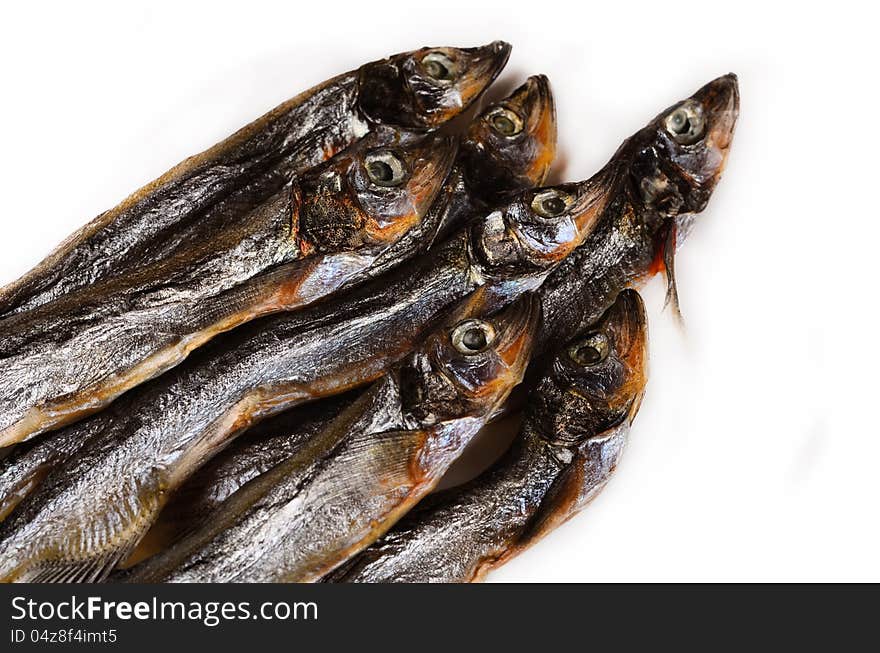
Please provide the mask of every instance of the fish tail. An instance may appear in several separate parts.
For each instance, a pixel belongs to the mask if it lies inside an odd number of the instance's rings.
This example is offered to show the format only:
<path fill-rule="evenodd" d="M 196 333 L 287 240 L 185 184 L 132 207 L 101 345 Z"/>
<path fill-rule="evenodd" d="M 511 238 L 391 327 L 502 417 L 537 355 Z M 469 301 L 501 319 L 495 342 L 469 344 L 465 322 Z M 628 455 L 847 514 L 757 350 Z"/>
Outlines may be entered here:
<path fill-rule="evenodd" d="M 45 562 L 26 570 L 15 578 L 13 582 L 20 583 L 96 583 L 103 582 L 110 573 L 130 553 L 130 547 L 123 547 L 108 552 L 100 557 L 79 561 L 72 561 L 58 560 Z"/>

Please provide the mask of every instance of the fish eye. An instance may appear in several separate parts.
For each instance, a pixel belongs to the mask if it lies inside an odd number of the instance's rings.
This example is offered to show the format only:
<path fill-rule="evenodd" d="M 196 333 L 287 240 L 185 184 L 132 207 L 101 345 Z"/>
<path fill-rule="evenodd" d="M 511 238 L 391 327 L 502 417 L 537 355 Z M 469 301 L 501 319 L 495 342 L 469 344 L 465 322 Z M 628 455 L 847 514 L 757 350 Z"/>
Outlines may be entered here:
<path fill-rule="evenodd" d="M 381 186 L 389 187 L 398 186 L 407 178 L 407 170 L 402 160 L 392 152 L 384 149 L 383 151 L 373 152 L 367 155 L 364 160 L 364 167 L 367 175 L 372 183 Z"/>
<path fill-rule="evenodd" d="M 610 350 L 610 346 L 607 336 L 600 332 L 589 335 L 585 338 L 576 343 L 569 348 L 568 354 L 571 360 L 577 364 L 586 367 L 594 366 L 600 363 L 606 359 Z"/>
<path fill-rule="evenodd" d="M 490 126 L 499 134 L 506 137 L 511 137 L 520 133 L 523 129 L 523 121 L 515 112 L 503 107 L 497 107 L 487 114 L 486 119 Z"/>
<path fill-rule="evenodd" d="M 573 202 L 572 196 L 567 193 L 557 190 L 544 190 L 534 196 L 531 205 L 532 210 L 540 216 L 547 218 L 557 217 L 565 212 Z"/>
<path fill-rule="evenodd" d="M 665 120 L 665 128 L 675 140 L 682 145 L 688 145 L 696 142 L 703 136 L 705 125 L 701 104 L 691 101 L 681 105 L 670 113 Z"/>
<path fill-rule="evenodd" d="M 437 81 L 444 82 L 451 82 L 455 77 L 457 72 L 454 62 L 447 56 L 439 52 L 430 52 L 421 59 L 421 66 L 426 75 Z"/>
<path fill-rule="evenodd" d="M 472 355 L 480 353 L 486 350 L 493 342 L 495 338 L 495 331 L 491 324 L 485 321 L 472 319 L 463 321 L 454 328 L 452 333 L 451 340 L 453 345 L 458 352 L 467 355 Z"/>

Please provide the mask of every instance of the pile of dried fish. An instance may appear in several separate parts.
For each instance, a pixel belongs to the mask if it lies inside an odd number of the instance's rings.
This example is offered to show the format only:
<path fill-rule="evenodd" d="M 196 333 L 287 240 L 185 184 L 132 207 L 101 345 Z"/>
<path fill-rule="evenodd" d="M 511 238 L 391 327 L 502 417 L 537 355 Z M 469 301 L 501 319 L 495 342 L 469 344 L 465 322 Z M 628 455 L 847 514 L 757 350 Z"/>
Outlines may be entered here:
<path fill-rule="evenodd" d="M 695 216 L 705 208 L 724 168 L 739 110 L 735 76 L 720 77 L 671 107 L 624 141 L 605 166 L 586 181 L 543 187 L 556 152 L 555 106 L 547 78 L 533 76 L 507 97 L 465 115 L 504 68 L 511 47 L 499 41 L 476 49 L 425 48 L 365 65 L 295 97 L 204 153 L 186 160 L 74 234 L 32 271 L 0 291 L 0 494 L 0 580 L 25 582 L 476 581 L 574 514 L 604 486 L 616 466 L 646 385 L 646 312 L 634 289 L 659 270 L 666 274 L 669 302 L 678 311 L 673 259 Z M 462 486 L 431 494 L 447 470 L 489 421 L 522 411 L 522 427 L 510 450 L 485 473 Z"/>

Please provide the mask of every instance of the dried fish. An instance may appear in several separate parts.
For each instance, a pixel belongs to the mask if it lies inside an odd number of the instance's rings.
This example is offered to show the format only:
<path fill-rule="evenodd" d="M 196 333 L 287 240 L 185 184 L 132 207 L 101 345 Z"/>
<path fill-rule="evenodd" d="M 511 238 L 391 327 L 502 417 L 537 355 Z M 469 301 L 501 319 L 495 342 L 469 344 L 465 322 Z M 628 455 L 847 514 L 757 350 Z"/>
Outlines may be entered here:
<path fill-rule="evenodd" d="M 472 122 L 459 150 L 458 160 L 439 199 L 422 223 L 421 235 L 414 229 L 391 249 L 399 249 L 418 236 L 423 240 L 418 247 L 460 225 L 468 217 L 512 191 L 532 187 L 544 181 L 555 153 L 556 142 L 555 111 L 548 80 L 543 76 L 534 76 L 503 100 L 486 107 Z M 332 398 L 295 409 L 261 424 L 231 445 L 199 470 L 181 489 L 163 513 L 159 527 L 176 524 L 175 530 L 195 524 L 241 485 L 290 456 L 322 426 L 327 424 L 358 395 L 352 394 L 341 399 Z M 0 465 L 0 497 L 1 501 L 4 474 Z"/>
<path fill-rule="evenodd" d="M 215 339 L 172 371 L 122 397 L 104 411 L 61 432 L 58 437 L 80 439 L 86 446 L 59 465 L 0 526 L 0 580 L 100 580 L 131 551 L 152 523 L 174 489 L 247 427 L 294 405 L 345 391 L 373 380 L 415 348 L 438 314 L 478 288 L 501 304 L 539 286 L 550 271 L 584 239 L 598 215 L 593 181 L 523 192 L 498 209 L 470 223 L 410 268 L 367 284 L 338 301 L 256 321 Z"/>
<path fill-rule="evenodd" d="M 478 291 L 454 311 L 449 319 L 417 349 L 387 374 L 293 456 L 247 484 L 221 504 L 202 527 L 165 552 L 144 563 L 129 579 L 138 582 L 305 582 L 317 580 L 376 539 L 425 494 L 429 492 L 519 379 L 526 367 L 541 303 L 530 293 L 502 311 L 488 315 L 487 293 Z"/>
<path fill-rule="evenodd" d="M 406 525 L 422 518 L 433 533 L 446 533 L 441 499 L 431 500 L 400 525 L 402 546 L 385 549 L 371 561 L 370 551 L 340 572 L 347 579 L 419 575 L 428 580 L 475 580 L 569 516 L 603 484 L 617 460 L 645 380 L 633 329 L 602 330 L 618 321 L 619 304 L 636 305 L 644 327 L 640 299 L 626 290 L 661 269 L 667 274 L 669 304 L 678 312 L 673 255 L 696 214 L 704 209 L 725 165 L 739 110 L 736 76 L 727 74 L 670 108 L 625 142 L 606 166 L 588 181 L 502 195 L 545 174 L 550 160 L 537 155 L 520 183 L 514 173 L 522 157 L 506 168 L 502 150 L 486 150 L 477 129 L 493 136 L 534 132 L 521 128 L 522 113 L 490 107 L 472 127 L 437 205 L 399 230 L 380 228 L 382 247 L 354 277 L 376 276 L 430 244 L 428 255 L 337 298 L 287 315 L 264 317 L 213 340 L 172 371 L 128 393 L 103 412 L 30 445 L 0 471 L 0 547 L 0 580 L 99 581 L 132 551 L 171 495 L 198 469 L 248 427 L 296 405 L 354 389 L 382 377 L 369 391 L 341 399 L 333 427 L 323 427 L 326 417 L 313 412 L 315 428 L 271 467 L 226 499 L 216 514 L 210 539 L 185 540 L 167 555 L 195 556 L 183 565 L 165 563 L 157 576 L 181 574 L 178 579 L 315 580 L 376 538 L 437 480 L 422 483 L 402 460 L 419 460 L 420 448 L 443 431 L 424 433 L 451 398 L 448 376 L 436 377 L 421 348 L 438 324 L 447 325 L 447 309 L 476 291 L 467 306 L 498 307 L 538 288 L 545 317 L 535 344 L 544 356 L 532 364 L 535 375 L 552 355 L 555 363 L 530 414 L 534 427 L 490 477 L 488 491 L 478 481 L 468 487 L 499 512 L 465 499 L 465 511 L 472 517 L 494 517 L 495 539 L 460 528 L 465 541 L 441 571 L 424 561 L 395 568 L 394 558 L 417 560 L 424 546 L 407 546 Z M 297 222 L 295 246 L 315 257 L 348 250 L 371 229 L 350 229 L 352 211 L 321 211 L 325 201 L 345 195 L 329 173 L 339 157 L 275 194 L 301 205 L 313 198 L 314 230 Z M 264 523 L 284 524 L 273 497 L 290 506 L 287 517 L 306 505 L 308 517 L 327 531 L 310 530 L 308 519 L 294 529 L 299 545 L 256 552 L 246 538 Z M 390 122 L 398 110 L 392 98 L 410 79 L 389 63 L 358 91 L 374 99 L 370 123 Z M 197 241 L 175 236 L 147 269 L 174 293 L 176 280 L 166 270 Z M 258 209 L 234 210 L 234 188 L 207 203 L 203 211 L 248 217 L 246 234 L 261 233 Z M 413 65 L 437 81 L 456 68 L 455 57 L 428 52 Z M 0 321 L 0 328 L 45 312 L 47 325 L 57 323 L 51 312 L 85 288 Z M 9 426 L 0 431 L 0 444 L 17 441 L 44 428 L 37 419 L 37 428 Z M 56 387 L 53 396 L 74 398 L 83 412 L 100 407 L 101 393 L 91 395 L 98 404 L 84 407 L 78 388 Z M 529 496 L 523 516 L 503 512 L 525 482 Z M 470 435 L 466 428 L 440 461 L 443 470 Z M 352 499 L 322 513 L 333 487 Z M 372 173 L 395 179 L 395 165 L 382 159 Z M 573 333 L 583 336 L 564 352 L 546 353 Z M 4 353 L 7 360 L 32 344 L 24 335 Z M 367 481 L 362 488 L 342 471 L 351 462 Z M 483 424 L 510 389 L 505 386 L 495 399 L 477 421 Z M 631 348 L 611 351 L 611 339 L 627 332 Z M 457 226 L 464 214 L 498 202 L 465 226 Z M 224 252 L 248 240 L 232 230 Z M 475 182 L 499 194 L 477 198 Z M 13 410 L 0 411 L 0 418 L 25 423 Z M 378 139 L 394 130 L 376 127 L 367 138 Z M 376 457 L 369 456 L 373 437 L 392 431 L 379 439 Z M 325 250 L 308 241 L 310 236 L 329 239 Z M 74 316 L 65 327 L 70 333 L 80 326 Z M 588 329 L 614 303 L 598 327 Z M 308 277 L 324 284 L 326 274 Z M 417 527 L 412 538 L 427 537 Z"/>
<path fill-rule="evenodd" d="M 0 321 L 0 446 L 12 444 L 94 413 L 126 391 L 170 369 L 216 335 L 266 314 L 300 308 L 366 276 L 364 270 L 426 215 L 454 161 L 456 142 L 451 136 L 430 135 L 426 137 L 390 130 L 372 133 L 352 147 L 297 179 L 255 210 L 234 217 L 220 234 L 205 238 L 198 248 L 142 269 L 128 276 L 74 292 L 42 307 Z"/>
<path fill-rule="evenodd" d="M 418 131 L 431 130 L 459 114 L 478 98 L 506 64 L 511 46 L 499 41 L 477 48 L 426 48 L 389 57 L 331 79 L 287 101 L 203 153 L 190 157 L 69 237 L 38 266 L 18 280 L 0 289 L 0 317 L 35 308 L 67 293 L 112 278 L 121 278 L 220 234 L 230 213 L 241 214 L 254 209 L 283 188 L 291 178 L 335 155 L 380 124 Z"/>
<path fill-rule="evenodd" d="M 429 497 L 382 538 L 330 577 L 333 582 L 469 582 L 481 580 L 490 570 L 501 565 L 581 509 L 604 487 L 617 465 L 647 380 L 646 323 L 643 304 L 635 291 L 624 291 L 602 318 L 555 352 L 536 388 L 531 392 L 520 434 L 508 452 L 494 466 L 469 483 Z"/>
<path fill-rule="evenodd" d="M 673 264 L 674 251 L 696 214 L 704 210 L 725 167 L 739 110 L 739 95 L 736 75 L 727 74 L 705 85 L 689 98 L 663 111 L 647 126 L 625 141 L 604 170 L 610 181 L 608 207 L 585 243 L 553 272 L 541 289 L 544 318 L 536 349 L 540 349 L 595 320 L 624 288 L 637 286 L 659 270 L 667 275 L 670 303 L 678 313 Z"/>

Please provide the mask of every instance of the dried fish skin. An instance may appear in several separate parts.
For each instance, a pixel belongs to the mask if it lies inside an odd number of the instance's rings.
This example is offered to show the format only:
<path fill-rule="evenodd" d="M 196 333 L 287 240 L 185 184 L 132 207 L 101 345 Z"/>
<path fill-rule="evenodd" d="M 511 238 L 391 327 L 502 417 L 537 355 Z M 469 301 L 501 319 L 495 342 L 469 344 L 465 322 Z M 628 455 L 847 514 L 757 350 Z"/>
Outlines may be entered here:
<path fill-rule="evenodd" d="M 507 97 L 486 107 L 471 123 L 460 147 L 457 162 L 437 200 L 419 229 L 414 229 L 380 257 L 370 270 L 384 267 L 382 263 L 408 248 L 424 248 L 479 211 L 507 194 L 543 183 L 556 150 L 556 112 L 549 81 L 544 75 L 531 77 Z M 172 500 L 160 519 L 184 528 L 197 523 L 223 500 L 247 481 L 290 456 L 314 434 L 319 424 L 326 424 L 354 399 L 354 395 L 342 402 L 335 398 L 298 408 L 259 425 L 213 459 L 192 478 Z M 497 124 L 501 118 L 508 121 L 515 127 L 511 129 L 504 123 Z"/>
<path fill-rule="evenodd" d="M 478 288 L 487 295 L 487 302 L 500 306 L 539 286 L 560 259 L 584 239 L 598 205 L 588 200 L 594 192 L 590 181 L 542 190 L 571 199 L 557 215 L 536 217 L 527 207 L 535 203 L 533 190 L 513 198 L 508 204 L 469 224 L 411 268 L 360 287 L 337 301 L 256 321 L 215 339 L 174 370 L 120 398 L 106 410 L 61 432 L 58 437 L 91 440 L 86 449 L 59 466 L 0 526 L 0 579 L 67 579 L 87 572 L 88 579 L 101 579 L 136 546 L 172 493 L 199 467 L 250 426 L 295 405 L 339 393 L 373 381 L 415 348 L 438 316 Z M 511 246 L 504 234 L 494 240 L 483 238 L 500 222 L 509 230 L 530 235 Z M 108 506 L 114 511 L 106 520 L 95 517 Z M 71 533 L 82 533 L 82 539 L 70 544 Z M 127 478 L 126 487 L 118 487 L 118 478 Z M 125 512 L 116 512 L 116 506 L 125 503 Z"/>
<path fill-rule="evenodd" d="M 238 438 L 226 449 L 215 456 L 199 469 L 171 498 L 168 505 L 159 516 L 156 528 L 164 532 L 184 533 L 199 525 L 224 501 L 249 481 L 266 472 L 295 454 L 351 405 L 363 391 L 359 389 L 300 406 L 261 422 Z M 3 475 L 0 467 L 0 489 L 2 485 Z"/>
<path fill-rule="evenodd" d="M 428 498 L 373 545 L 326 579 L 334 582 L 476 582 L 583 508 L 607 483 L 623 451 L 629 427 L 637 412 L 647 379 L 647 330 L 643 304 L 635 291 L 624 291 L 600 320 L 555 351 L 537 387 L 530 394 L 521 431 L 511 449 L 492 468 L 469 483 Z"/>
<path fill-rule="evenodd" d="M 3 337 L 0 347 L 0 442 L 5 446 L 68 423 L 99 410 L 127 390 L 170 369 L 215 336 L 266 314 L 300 308 L 367 277 L 365 271 L 379 256 L 422 220 L 439 192 L 454 160 L 457 145 L 453 137 L 382 130 L 374 132 L 321 166 L 311 170 L 253 211 L 236 216 L 220 234 L 206 233 L 197 247 L 128 276 L 69 294 L 45 306 L 0 321 Z M 369 166 L 392 166 L 399 166 L 399 179 L 381 180 L 370 178 Z"/>
<path fill-rule="evenodd" d="M 487 294 L 479 291 L 462 303 L 424 342 L 295 455 L 241 488 L 217 509 L 202 528 L 136 569 L 129 579 L 138 582 L 306 582 L 316 580 L 374 540 L 437 483 L 444 472 L 523 375 L 539 313 L 539 303 L 530 293 L 500 311 L 486 314 L 492 304 Z"/>
<path fill-rule="evenodd" d="M 137 544 L 173 491 L 199 467 L 250 426 L 288 408 L 370 383 L 412 350 L 441 313 L 479 288 L 499 307 L 540 286 L 549 273 L 586 238 L 604 208 L 604 178 L 600 176 L 583 182 L 525 191 L 513 196 L 486 216 L 477 217 L 410 267 L 356 289 L 343 298 L 287 315 L 264 318 L 214 340 L 178 368 L 118 400 L 108 410 L 82 423 L 60 437 L 84 438 L 97 431 L 96 456 L 87 467 L 64 463 L 0 527 L 0 546 L 11 553 L 5 561 L 0 557 L 0 578 L 40 579 L 62 567 L 65 578 L 95 563 L 99 569 L 88 578 L 100 579 Z M 119 501 L 109 486 L 122 472 L 132 481 L 127 514 L 103 522 L 92 517 L 108 503 Z M 72 561 L 63 542 L 65 533 L 84 529 L 107 529 L 107 533 L 87 533 L 89 542 L 112 538 L 113 551 L 87 549 Z M 27 534 L 36 522 L 43 530 L 38 538 Z M 69 497 L 74 488 L 78 493 L 75 507 Z M 143 490 L 143 499 L 132 499 Z"/>
<path fill-rule="evenodd" d="M 291 178 L 337 154 L 380 124 L 414 130 L 432 130 L 468 107 L 492 82 L 507 62 L 511 47 L 502 41 L 475 48 L 424 48 L 367 64 L 354 71 L 339 75 L 287 101 L 203 153 L 188 158 L 70 236 L 41 263 L 18 280 L 0 289 L 0 317 L 25 311 L 47 303 L 67 293 L 126 274 L 166 258 L 193 243 L 233 205 L 238 213 L 251 210 L 280 190 Z M 425 70 L 424 60 L 437 50 L 456 63 L 453 76 L 442 79 L 431 78 Z M 217 214 L 215 206 L 224 202 L 227 206 Z"/>

